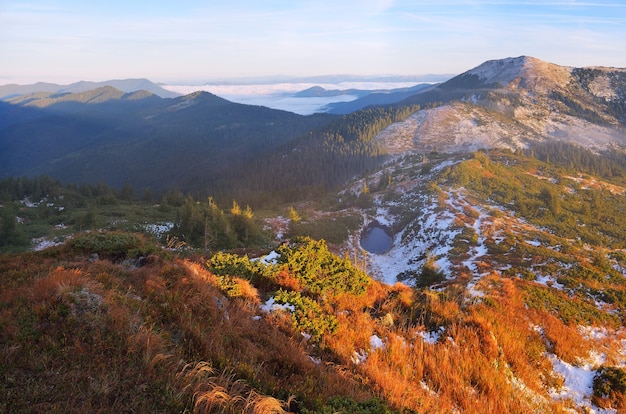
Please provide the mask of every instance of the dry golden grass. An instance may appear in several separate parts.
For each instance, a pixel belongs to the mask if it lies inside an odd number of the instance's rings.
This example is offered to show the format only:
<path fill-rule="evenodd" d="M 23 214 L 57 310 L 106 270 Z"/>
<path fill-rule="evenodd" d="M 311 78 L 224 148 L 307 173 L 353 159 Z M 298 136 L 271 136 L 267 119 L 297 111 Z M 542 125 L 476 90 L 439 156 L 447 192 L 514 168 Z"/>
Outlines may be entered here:
<path fill-rule="evenodd" d="M 280 286 L 285 289 L 299 292 L 302 291 L 302 285 L 299 279 L 298 279 L 286 269 L 282 269 L 275 274 L 276 279 L 276 283 Z"/>
<path fill-rule="evenodd" d="M 287 413 L 294 398 L 304 407 L 317 407 L 333 396 L 344 396 L 356 402 L 378 397 L 391 407 L 423 413 L 493 413 L 562 412 L 566 404 L 552 402 L 546 387 L 560 383 L 544 353 L 548 350 L 569 363 L 587 357 L 592 341 L 616 359 L 615 341 L 587 340 L 581 331 L 544 312 L 526 308 L 520 282 L 491 273 L 480 282 L 486 298 L 468 301 L 460 282 L 450 283 L 442 294 L 428 289 L 416 291 L 403 285 L 388 286 L 372 281 L 364 295 L 328 295 L 321 305 L 338 320 L 338 329 L 314 345 L 294 330 L 289 313 L 262 314 L 257 310 L 260 300 L 273 292 L 258 290 L 246 280 L 233 278 L 243 293 L 237 297 L 225 297 L 217 277 L 192 260 L 156 260 L 142 268 L 129 270 L 109 261 L 60 263 L 43 256 L 30 255 L 27 261 L 20 257 L 8 262 L 0 257 L 0 274 L 13 277 L 0 295 L 0 363 L 7 382 L 0 396 L 0 410 L 12 412 L 156 412 Z M 437 332 L 440 336 L 435 344 L 426 343 L 418 332 Z M 369 338 L 375 334 L 385 342 L 382 349 L 373 350 Z M 353 363 L 355 350 L 366 355 L 365 362 Z M 318 364 L 310 356 L 322 359 Z"/>
<path fill-rule="evenodd" d="M 283 408 L 288 405 L 288 404 L 270 396 L 266 396 L 260 395 L 253 391 L 248 394 L 243 412 L 244 414 L 281 414 L 288 412 Z"/>
<path fill-rule="evenodd" d="M 237 379 L 234 372 L 224 371 L 219 374 L 206 362 L 201 362 L 194 364 L 184 364 L 176 375 L 176 381 L 181 390 L 181 394 L 192 394 L 194 401 L 194 413 L 245 413 L 256 414 L 269 413 L 282 414 L 288 412 L 284 409 L 290 402 L 284 402 L 270 396 L 260 394 L 248 386 L 244 380 Z"/>
<path fill-rule="evenodd" d="M 461 306 L 453 294 L 451 300 L 426 290 L 415 298 L 406 294 L 402 295 L 403 289 L 388 289 L 385 303 L 375 302 L 375 312 L 350 313 L 340 317 L 340 331 L 326 343 L 340 355 L 347 359 L 351 351 L 362 348 L 368 349 L 367 338 L 374 332 L 385 341 L 385 349 L 369 350 L 366 363 L 352 366 L 354 371 L 361 373 L 382 397 L 396 407 L 410 408 L 418 412 L 436 412 L 491 413 L 562 412 L 561 404 L 552 402 L 547 395 L 545 380 L 552 375 L 550 362 L 544 355 L 546 348 L 544 340 L 533 325 L 536 318 L 540 319 L 544 316 L 528 310 L 523 303 L 522 296 L 513 282 L 492 273 L 484 283 L 486 287 L 493 286 L 493 305 L 478 304 Z M 547 327 L 548 331 L 567 333 L 561 345 L 557 345 L 557 356 L 572 352 L 572 359 L 584 354 L 585 346 L 567 348 L 566 342 L 578 340 L 579 335 L 555 318 Z M 445 332 L 436 344 L 426 344 L 417 334 L 420 324 L 426 324 L 431 330 L 443 325 Z M 393 308 L 403 322 L 394 326 L 381 325 L 375 316 L 379 312 Z M 524 383 L 527 391 L 524 398 L 520 398 L 520 392 L 512 380 L 513 376 Z M 412 320 L 418 323 L 407 327 L 406 322 Z"/>
<path fill-rule="evenodd" d="M 80 269 L 66 269 L 60 266 L 59 266 L 44 277 L 39 279 L 34 282 L 32 289 L 33 300 L 38 301 L 43 301 L 56 299 L 60 297 L 66 292 L 82 285 L 87 281 Z"/>

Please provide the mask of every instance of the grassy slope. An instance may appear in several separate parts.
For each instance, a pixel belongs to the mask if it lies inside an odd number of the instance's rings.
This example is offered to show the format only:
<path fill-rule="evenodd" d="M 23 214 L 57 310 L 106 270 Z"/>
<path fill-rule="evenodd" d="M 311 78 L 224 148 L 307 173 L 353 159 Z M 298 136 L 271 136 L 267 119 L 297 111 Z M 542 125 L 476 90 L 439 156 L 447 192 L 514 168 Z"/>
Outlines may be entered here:
<path fill-rule="evenodd" d="M 409 409 L 418 412 L 527 412 L 531 411 L 558 412 L 568 404 L 548 399 L 548 386 L 558 386 L 559 379 L 553 374 L 546 350 L 570 361 L 585 356 L 591 345 L 575 327 L 564 323 L 546 310 L 525 304 L 526 280 L 488 276 L 488 299 L 467 304 L 460 289 L 438 293 L 368 282 L 366 294 L 335 293 L 313 296 L 325 314 L 337 319 L 337 329 L 316 340 L 305 340 L 287 312 L 262 313 L 258 305 L 279 289 L 307 293 L 293 268 L 271 268 L 264 278 L 252 277 L 257 287 L 244 278 L 216 276 L 200 261 L 152 254 L 142 268 L 124 257 L 152 251 L 140 238 L 131 238 L 123 254 L 108 247 L 86 247 L 76 240 L 43 252 L 1 256 L 0 267 L 4 286 L 1 296 L 2 408 L 11 412 L 79 412 L 99 410 L 121 412 L 191 411 L 200 412 L 282 412 L 295 397 L 301 410 L 312 412 L 332 412 L 361 402 L 359 408 L 344 412 L 383 412 L 387 409 L 371 398 L 381 398 L 390 409 Z M 441 333 L 435 343 L 426 342 L 422 337 L 433 330 Z M 384 340 L 384 349 L 372 347 L 372 334 Z M 101 252 L 98 260 L 89 260 L 92 250 Z M 366 361 L 355 364 L 357 353 Z M 253 411 L 268 406 L 276 411 Z M 532 326 L 544 326 L 543 334 Z M 129 240 L 116 233 L 117 240 Z M 550 339 L 550 348 L 542 335 Z"/>
<path fill-rule="evenodd" d="M 393 410 L 424 413 L 553 412 L 584 409 L 579 402 L 569 398 L 553 398 L 565 383 L 552 366 L 556 358 L 579 369 L 590 365 L 620 366 L 623 354 L 623 279 L 618 270 L 626 265 L 619 237 L 607 239 L 601 249 L 587 243 L 564 243 L 558 226 L 570 215 L 589 222 L 598 235 L 612 229 L 599 224 L 574 198 L 577 194 L 592 203 L 594 197 L 568 181 L 546 180 L 559 172 L 543 168 L 541 178 L 536 178 L 538 164 L 505 154 L 479 155 L 445 171 L 439 183 L 448 193 L 461 182 L 475 207 L 495 194 L 507 201 L 507 182 L 529 182 L 514 193 L 515 209 L 527 209 L 528 233 L 504 229 L 500 243 L 485 241 L 489 254 L 482 266 L 487 270 L 476 285 L 482 293 L 478 296 L 465 290 L 470 277 L 462 271 L 447 281 L 445 289 L 412 289 L 402 285 L 388 286 L 369 280 L 364 294 L 344 292 L 330 279 L 321 285 L 311 282 L 343 270 L 322 245 L 298 266 L 264 266 L 241 259 L 235 267 L 209 265 L 201 258 L 183 258 L 156 248 L 140 237 L 115 232 L 99 238 L 92 233 L 42 252 L 0 256 L 0 272 L 3 288 L 0 294 L 0 361 L 2 410 L 13 412 L 83 412 L 87 411 L 140 412 L 279 412 L 297 407 L 304 412 L 386 412 Z M 269 298 L 281 295 L 302 301 L 317 312 L 262 312 L 259 306 Z M 624 408 L 623 392 L 592 400 L 598 406 Z M 457 248 L 458 263 L 471 248 L 471 241 Z M 311 333 L 321 326 L 326 330 L 308 341 L 300 331 Z M 566 202 L 554 207 L 549 196 L 555 192 Z M 510 219 L 507 212 L 493 212 L 499 223 Z M 470 207 L 458 221 L 472 223 Z M 592 361 L 597 354 L 605 355 L 603 362 Z M 548 276 L 551 281 L 544 285 L 537 280 Z M 524 241 L 541 240 L 539 247 Z M 375 346 L 377 336 L 385 347 Z M 618 197 L 604 200 L 619 203 Z M 555 226 L 552 234 L 543 230 Z M 558 250 L 546 245 L 562 245 Z"/>

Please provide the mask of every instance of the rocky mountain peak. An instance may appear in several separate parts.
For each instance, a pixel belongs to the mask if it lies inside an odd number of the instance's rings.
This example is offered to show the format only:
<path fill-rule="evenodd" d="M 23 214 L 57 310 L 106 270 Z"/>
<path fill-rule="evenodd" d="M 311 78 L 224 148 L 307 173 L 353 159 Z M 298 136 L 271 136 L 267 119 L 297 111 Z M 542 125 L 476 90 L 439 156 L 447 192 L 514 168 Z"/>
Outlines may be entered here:
<path fill-rule="evenodd" d="M 476 75 L 484 84 L 499 84 L 505 87 L 532 89 L 536 91 L 543 92 L 560 88 L 566 86 L 570 80 L 572 68 L 561 66 L 540 60 L 536 58 L 527 56 L 522 56 L 518 57 L 487 61 L 475 68 L 465 73 L 467 75 Z"/>

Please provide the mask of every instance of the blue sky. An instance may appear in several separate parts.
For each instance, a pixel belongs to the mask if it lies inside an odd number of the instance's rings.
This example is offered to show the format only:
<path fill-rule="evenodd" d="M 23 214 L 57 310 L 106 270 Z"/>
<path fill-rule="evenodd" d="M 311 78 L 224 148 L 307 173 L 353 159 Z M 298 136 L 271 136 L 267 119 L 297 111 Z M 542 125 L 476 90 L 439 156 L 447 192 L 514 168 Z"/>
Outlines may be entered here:
<path fill-rule="evenodd" d="M 180 0 L 176 1 L 112 0 L 0 0 L 0 83 L 65 82 L 143 77 L 159 82 L 201 81 L 223 78 L 278 75 L 301 76 L 336 74 L 386 74 L 417 75 L 433 73 L 461 73 L 489 59 L 528 55 L 559 64 L 573 66 L 626 66 L 626 0 L 574 1 L 471 1 L 435 0 L 431 1 L 383 0 L 245 0 L 213 1 Z"/>

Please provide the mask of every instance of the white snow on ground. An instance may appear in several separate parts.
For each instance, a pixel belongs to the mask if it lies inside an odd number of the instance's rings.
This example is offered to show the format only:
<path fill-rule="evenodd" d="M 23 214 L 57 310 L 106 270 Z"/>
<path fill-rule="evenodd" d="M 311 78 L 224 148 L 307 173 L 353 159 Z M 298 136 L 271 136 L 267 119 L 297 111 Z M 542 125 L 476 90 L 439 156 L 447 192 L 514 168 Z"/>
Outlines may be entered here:
<path fill-rule="evenodd" d="M 597 367 L 603 364 L 622 368 L 626 368 L 626 339 L 622 339 L 626 336 L 626 332 L 622 329 L 617 330 L 609 329 L 605 327 L 585 326 L 579 326 L 578 329 L 585 339 L 595 342 L 597 349 L 607 350 L 611 349 L 610 355 L 592 349 L 588 358 L 584 362 Z M 611 347 L 607 348 L 606 344 L 618 344 L 616 348 Z"/>
<path fill-rule="evenodd" d="M 386 346 L 382 339 L 376 335 L 372 335 L 370 338 L 370 343 L 371 347 L 374 351 L 378 349 L 385 350 Z"/>
<path fill-rule="evenodd" d="M 602 414 L 615 413 L 618 411 L 611 409 L 602 409 L 595 406 L 591 403 L 590 399 L 593 393 L 593 379 L 596 372 L 591 365 L 586 365 L 579 367 L 571 365 L 559 359 L 553 354 L 548 354 L 548 358 L 552 361 L 554 371 L 562 376 L 564 380 L 563 387 L 557 390 L 553 388 L 550 393 L 551 397 L 556 400 L 570 400 L 574 402 L 577 407 L 581 408 L 585 407 L 586 412 Z"/>
<path fill-rule="evenodd" d="M 547 398 L 535 391 L 528 387 L 525 382 L 521 379 L 513 375 L 512 371 L 510 370 L 510 366 L 507 365 L 507 370 L 508 378 L 512 386 L 520 393 L 526 397 L 529 401 L 533 403 L 534 407 L 536 408 L 536 412 L 543 412 L 547 411 L 542 407 L 546 407 L 549 403 Z"/>
<path fill-rule="evenodd" d="M 275 251 L 271 251 L 270 253 L 263 257 L 259 259 L 260 262 L 266 264 L 276 264 L 278 259 L 281 255 Z"/>
<path fill-rule="evenodd" d="M 369 254 L 370 266 L 370 273 L 384 282 L 392 285 L 396 283 L 398 274 L 407 271 L 415 270 L 423 265 L 424 258 L 427 253 L 434 257 L 436 265 L 446 274 L 450 271 L 451 265 L 448 258 L 448 254 L 452 247 L 452 241 L 459 230 L 452 228 L 455 216 L 448 211 L 439 209 L 436 200 L 423 196 L 423 204 L 420 215 L 413 222 L 421 223 L 418 229 L 408 226 L 395 236 L 393 242 L 393 247 L 389 252 L 379 255 Z"/>
<path fill-rule="evenodd" d="M 361 349 L 362 350 L 356 351 L 354 351 L 351 359 L 353 363 L 357 365 L 363 363 L 367 362 L 367 355 L 365 351 Z"/>
<path fill-rule="evenodd" d="M 319 365 L 321 364 L 322 360 L 320 357 L 317 357 L 309 356 L 310 359 L 314 364 Z"/>
<path fill-rule="evenodd" d="M 260 309 L 265 312 L 268 313 L 275 311 L 280 311 L 278 310 L 293 312 L 295 311 L 295 305 L 288 303 L 283 304 L 275 303 L 274 297 L 270 297 L 264 304 L 259 306 Z"/>
<path fill-rule="evenodd" d="M 558 283 L 554 277 L 549 275 L 537 275 L 537 277 L 534 282 L 560 290 L 561 290 L 565 289 L 563 285 Z"/>
<path fill-rule="evenodd" d="M 433 331 L 429 332 L 421 331 L 417 333 L 423 340 L 426 343 L 430 344 L 434 344 L 439 340 L 440 336 L 444 333 L 445 329 L 444 327 L 440 327 L 438 331 Z"/>
<path fill-rule="evenodd" d="M 152 234 L 157 237 L 161 237 L 166 233 L 170 231 L 174 227 L 174 223 L 170 222 L 165 222 L 167 223 L 147 224 L 144 227 L 146 232 Z"/>
<path fill-rule="evenodd" d="M 29 198 L 25 198 L 22 200 L 20 200 L 20 203 L 26 207 L 30 208 L 34 208 L 38 206 L 40 204 L 37 202 L 32 202 Z"/>
<path fill-rule="evenodd" d="M 586 339 L 599 340 L 607 338 L 609 335 L 608 329 L 605 327 L 583 326 L 579 326 L 578 329 L 579 331 Z"/>
<path fill-rule="evenodd" d="M 477 244 L 470 249 L 470 257 L 462 263 L 471 271 L 473 276 L 472 280 L 468 283 L 467 288 L 468 293 L 473 297 L 480 297 L 484 296 L 483 292 L 477 290 L 476 285 L 485 274 L 479 273 L 476 263 L 489 253 L 485 242 L 486 238 L 483 234 L 482 229 L 483 223 L 489 216 L 485 211 L 477 206 L 470 206 L 467 202 L 460 198 L 456 200 L 456 205 L 460 205 L 461 208 L 466 207 L 478 212 L 478 216 L 471 227 L 473 228 L 477 236 Z M 455 208 L 455 203 L 450 206 Z"/>
<path fill-rule="evenodd" d="M 476 285 L 485 274 L 480 272 L 477 264 L 489 253 L 485 244 L 486 238 L 483 234 L 483 226 L 491 218 L 487 211 L 477 206 L 472 206 L 465 200 L 466 196 L 464 189 L 446 193 L 445 205 L 443 208 L 435 197 L 420 194 L 413 203 L 420 206 L 420 214 L 400 232 L 394 236 L 393 247 L 388 253 L 378 255 L 374 254 L 369 255 L 370 273 L 387 284 L 393 284 L 397 282 L 397 276 L 404 272 L 419 272 L 428 255 L 434 259 L 435 266 L 447 276 L 453 275 L 453 266 L 450 255 L 453 247 L 455 237 L 461 233 L 463 225 L 472 227 L 478 238 L 478 242 L 470 248 L 469 257 L 461 263 L 472 273 L 473 278 L 468 287 L 471 296 L 482 296 L 482 292 L 475 289 Z M 455 220 L 467 210 L 471 209 L 477 214 L 476 218 L 470 219 L 470 224 L 460 224 Z M 382 222 L 393 222 L 393 217 L 380 217 L 385 214 L 386 210 L 381 207 L 377 209 L 377 221 Z M 448 165 L 452 163 L 441 163 Z"/>
<path fill-rule="evenodd" d="M 63 242 L 54 241 L 49 239 L 45 237 L 39 237 L 41 238 L 36 238 L 31 240 L 31 244 L 32 243 L 34 247 L 33 248 L 34 251 L 40 251 L 48 248 L 51 247 L 63 244 Z"/>
<path fill-rule="evenodd" d="M 379 349 L 384 350 L 387 348 L 384 342 L 381 338 L 374 334 L 370 336 L 369 340 L 370 344 L 370 351 L 374 352 Z M 368 357 L 368 352 L 362 349 L 357 350 L 359 351 L 354 351 L 351 358 L 352 362 L 356 365 L 358 365 L 366 362 Z"/>
<path fill-rule="evenodd" d="M 378 208 L 377 211 L 375 219 L 379 224 L 383 226 L 390 227 L 392 226 L 392 223 L 388 210 L 382 208 Z"/>

